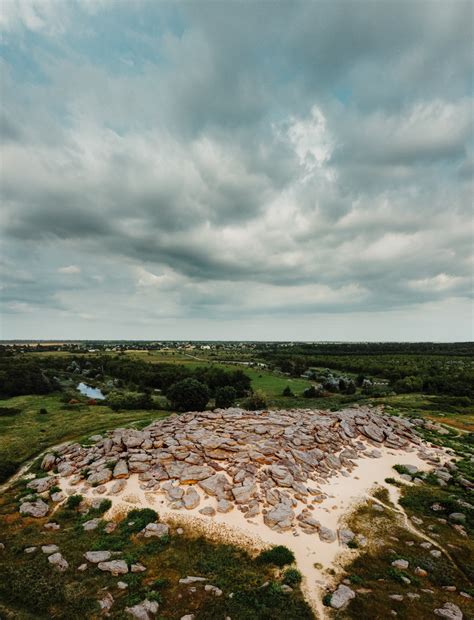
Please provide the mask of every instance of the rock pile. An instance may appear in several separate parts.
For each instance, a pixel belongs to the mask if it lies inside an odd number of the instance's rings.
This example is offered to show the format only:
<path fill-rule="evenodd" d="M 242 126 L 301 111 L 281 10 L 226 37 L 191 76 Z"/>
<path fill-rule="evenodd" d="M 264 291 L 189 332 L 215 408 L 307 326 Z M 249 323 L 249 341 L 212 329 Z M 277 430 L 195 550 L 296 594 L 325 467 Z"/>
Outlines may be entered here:
<path fill-rule="evenodd" d="M 84 483 L 86 487 L 95 486 L 97 492 L 116 493 L 122 491 L 126 478 L 137 473 L 143 489 L 163 493 L 173 509 L 193 509 L 199 506 L 202 494 L 215 498 L 217 511 L 227 512 L 237 507 L 248 520 L 261 513 L 266 524 L 272 529 L 283 531 L 298 525 L 302 531 L 309 534 L 319 532 L 321 539 L 331 542 L 336 538 L 334 533 L 323 528 L 310 513 L 325 497 L 317 486 L 338 473 L 346 474 L 355 468 L 354 459 L 363 455 L 374 458 L 381 456 L 378 446 L 415 451 L 424 459 L 430 458 L 408 420 L 384 414 L 380 408 L 354 406 L 338 412 L 306 410 L 249 412 L 237 408 L 173 415 L 162 421 L 156 421 L 141 431 L 130 429 L 116 429 L 104 437 L 94 437 L 96 443 L 85 447 L 77 443 L 63 446 L 54 455 L 46 454 L 41 467 L 46 470 L 56 470 L 72 484 Z M 216 513 L 214 508 L 207 506 L 201 512 L 210 516 Z M 297 516 L 295 509 L 301 503 L 305 506 Z M 198 494 L 196 486 L 203 492 Z"/>

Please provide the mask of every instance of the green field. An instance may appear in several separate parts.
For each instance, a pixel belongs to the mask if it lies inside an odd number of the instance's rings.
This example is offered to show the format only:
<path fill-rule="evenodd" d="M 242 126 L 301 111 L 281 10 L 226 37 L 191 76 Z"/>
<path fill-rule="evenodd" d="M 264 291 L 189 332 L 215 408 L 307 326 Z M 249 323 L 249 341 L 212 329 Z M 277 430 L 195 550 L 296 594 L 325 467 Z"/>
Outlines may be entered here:
<path fill-rule="evenodd" d="M 0 472 L 10 463 L 12 469 L 11 473 L 24 462 L 40 453 L 47 448 L 67 440 L 77 439 L 121 426 L 144 424 L 151 420 L 168 415 L 169 412 L 157 410 L 144 410 L 114 412 L 107 406 L 81 404 L 69 407 L 62 402 L 59 394 L 39 396 L 22 396 L 0 401 L 1 407 L 19 408 L 20 414 L 8 416 L 0 416 Z M 47 410 L 46 414 L 39 414 L 41 407 Z"/>

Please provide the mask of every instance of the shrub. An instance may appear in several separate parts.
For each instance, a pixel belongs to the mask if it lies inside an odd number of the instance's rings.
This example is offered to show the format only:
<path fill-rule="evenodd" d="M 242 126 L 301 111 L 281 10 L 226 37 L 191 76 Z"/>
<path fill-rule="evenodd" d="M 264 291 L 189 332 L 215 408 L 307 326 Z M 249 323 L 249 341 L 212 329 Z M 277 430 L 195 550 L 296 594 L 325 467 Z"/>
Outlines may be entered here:
<path fill-rule="evenodd" d="M 283 391 L 282 394 L 282 395 L 286 397 L 290 397 L 294 396 L 294 395 L 290 387 L 291 386 L 286 386 Z"/>
<path fill-rule="evenodd" d="M 278 545 L 266 550 L 262 551 L 257 558 L 257 562 L 264 564 L 273 564 L 277 566 L 282 567 L 287 564 L 291 564 L 295 561 L 295 557 L 292 551 L 286 547 L 282 545 Z"/>
<path fill-rule="evenodd" d="M 120 527 L 126 529 L 132 533 L 138 532 L 145 528 L 150 523 L 156 522 L 158 520 L 158 516 L 157 512 L 149 508 L 142 509 L 134 509 L 128 512 Z"/>
<path fill-rule="evenodd" d="M 322 396 L 322 392 L 321 388 L 311 385 L 303 391 L 303 397 L 306 398 L 311 398 L 320 397 Z"/>
<path fill-rule="evenodd" d="M 151 395 L 147 393 L 131 392 L 111 392 L 106 398 L 105 402 L 112 410 L 117 411 L 121 409 L 129 410 L 140 409 L 152 409 L 154 405 Z"/>
<path fill-rule="evenodd" d="M 203 411 L 208 403 L 210 394 L 207 385 L 201 383 L 195 379 L 189 378 L 178 382 L 172 385 L 167 392 L 167 397 L 170 403 L 172 409 L 179 411 Z"/>
<path fill-rule="evenodd" d="M 283 583 L 290 586 L 295 586 L 301 583 L 302 579 L 302 576 L 299 570 L 295 568 L 289 568 L 284 571 L 283 576 Z"/>
<path fill-rule="evenodd" d="M 46 408 L 40 408 L 39 413 L 39 414 L 44 415 L 48 414 L 48 412 Z"/>
<path fill-rule="evenodd" d="M 237 392 L 233 386 L 225 386 L 216 388 L 215 403 L 216 408 L 225 408 L 230 407 L 234 404 L 237 397 Z"/>
<path fill-rule="evenodd" d="M 78 494 L 79 495 L 73 495 L 69 496 L 66 502 L 65 507 L 71 510 L 75 509 L 80 505 L 83 500 L 83 496 Z"/>
<path fill-rule="evenodd" d="M 267 400 L 266 396 L 263 392 L 259 391 L 254 391 L 242 404 L 245 409 L 251 411 L 266 409 L 267 405 Z"/>
<path fill-rule="evenodd" d="M 7 416 L 11 416 L 18 415 L 21 411 L 20 409 L 12 407 L 0 407 L 0 417 Z"/>

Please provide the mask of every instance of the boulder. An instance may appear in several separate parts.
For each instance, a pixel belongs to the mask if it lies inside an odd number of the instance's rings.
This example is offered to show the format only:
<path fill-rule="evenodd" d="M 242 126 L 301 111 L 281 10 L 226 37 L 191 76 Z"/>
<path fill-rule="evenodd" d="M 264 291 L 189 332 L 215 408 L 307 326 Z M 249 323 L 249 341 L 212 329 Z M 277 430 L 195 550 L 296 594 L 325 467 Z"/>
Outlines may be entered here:
<path fill-rule="evenodd" d="M 58 552 L 48 556 L 48 562 L 54 566 L 57 570 L 61 572 L 65 572 L 68 569 L 69 565 L 68 563 L 62 555 L 62 554 Z"/>
<path fill-rule="evenodd" d="M 59 547 L 58 546 L 54 544 L 49 544 L 51 545 L 45 545 L 41 546 L 41 549 L 44 554 L 49 555 L 50 555 L 59 551 Z"/>
<path fill-rule="evenodd" d="M 351 599 L 355 598 L 356 594 L 353 590 L 344 584 L 340 584 L 334 593 L 332 593 L 330 600 L 330 606 L 335 609 L 340 609 L 344 607 L 348 604 Z"/>
<path fill-rule="evenodd" d="M 129 477 L 129 473 L 128 466 L 126 461 L 122 459 L 120 459 L 116 464 L 113 471 L 113 478 L 118 479 L 124 479 Z"/>
<path fill-rule="evenodd" d="M 211 506 L 207 506 L 199 510 L 199 513 L 205 516 L 211 516 L 211 517 L 215 516 L 216 512 L 214 508 Z"/>
<path fill-rule="evenodd" d="M 200 497 L 194 487 L 189 487 L 186 491 L 183 497 L 184 507 L 188 510 L 194 509 L 199 505 L 200 501 Z"/>
<path fill-rule="evenodd" d="M 111 551 L 105 550 L 103 551 L 89 551 L 84 554 L 85 559 L 92 563 L 96 563 L 104 562 L 110 559 L 111 555 Z"/>
<path fill-rule="evenodd" d="M 209 495 L 219 497 L 224 497 L 229 489 L 230 485 L 226 477 L 222 474 L 217 474 L 217 473 L 207 478 L 198 482 L 198 486 L 203 489 L 204 492 Z"/>
<path fill-rule="evenodd" d="M 290 529 L 292 525 L 294 517 L 294 513 L 291 507 L 286 504 L 279 503 L 274 509 L 268 512 L 264 516 L 264 522 L 270 527 L 274 529 L 285 530 Z"/>
<path fill-rule="evenodd" d="M 39 499 L 33 502 L 25 502 L 21 504 L 19 510 L 20 514 L 30 516 L 36 518 L 40 518 L 44 517 L 48 513 L 49 509 L 48 505 L 43 500 Z"/>
<path fill-rule="evenodd" d="M 95 486 L 103 484 L 111 480 L 112 476 L 111 470 L 107 468 L 98 471 L 94 473 L 90 474 L 87 480 L 91 485 Z"/>
<path fill-rule="evenodd" d="M 46 454 L 43 458 L 42 460 L 41 467 L 44 471 L 49 471 L 53 469 L 55 465 L 56 461 L 56 457 L 52 454 Z"/>
<path fill-rule="evenodd" d="M 138 620 L 152 620 L 155 616 L 159 608 L 159 604 L 155 601 L 150 601 L 146 598 L 144 601 L 131 607 L 126 607 L 125 610 L 126 612 Z"/>
<path fill-rule="evenodd" d="M 331 543 L 336 541 L 337 537 L 336 533 L 332 530 L 328 528 L 324 527 L 320 527 L 319 530 L 319 536 L 320 540 L 327 543 Z"/>
<path fill-rule="evenodd" d="M 123 560 L 112 560 L 110 561 L 98 562 L 98 568 L 105 572 L 110 572 L 113 576 L 117 576 L 120 574 L 124 574 L 128 573 L 128 567 L 127 563 Z"/>
<path fill-rule="evenodd" d="M 161 523 L 150 523 L 138 534 L 146 538 L 153 537 L 161 537 L 169 535 L 169 528 L 167 524 Z"/>
<path fill-rule="evenodd" d="M 409 563 L 407 560 L 403 559 L 399 559 L 392 561 L 391 564 L 393 567 L 404 570 L 408 568 L 409 567 Z"/>
<path fill-rule="evenodd" d="M 225 499 L 219 499 L 217 503 L 217 512 L 226 513 L 231 511 L 234 507 L 233 503 Z"/>
<path fill-rule="evenodd" d="M 214 471 L 211 467 L 205 466 L 187 466 L 183 471 L 180 476 L 180 482 L 183 484 L 193 484 L 199 481 L 207 479 L 213 475 Z"/>
<path fill-rule="evenodd" d="M 55 485 L 57 481 L 57 478 L 53 476 L 49 476 L 32 480 L 27 484 L 27 488 L 32 490 L 39 494 L 43 493 L 47 491 Z"/>
<path fill-rule="evenodd" d="M 434 614 L 440 617 L 445 618 L 449 620 L 463 620 L 463 614 L 461 610 L 458 606 L 453 603 L 449 602 L 445 602 L 442 608 L 435 609 Z"/>
<path fill-rule="evenodd" d="M 85 532 L 86 531 L 91 531 L 97 528 L 101 522 L 101 518 L 94 518 L 83 523 L 82 526 Z"/>
<path fill-rule="evenodd" d="M 235 487 L 232 488 L 232 493 L 234 496 L 236 503 L 241 504 L 245 504 L 249 502 L 251 498 L 256 494 L 257 488 L 254 483 Z"/>

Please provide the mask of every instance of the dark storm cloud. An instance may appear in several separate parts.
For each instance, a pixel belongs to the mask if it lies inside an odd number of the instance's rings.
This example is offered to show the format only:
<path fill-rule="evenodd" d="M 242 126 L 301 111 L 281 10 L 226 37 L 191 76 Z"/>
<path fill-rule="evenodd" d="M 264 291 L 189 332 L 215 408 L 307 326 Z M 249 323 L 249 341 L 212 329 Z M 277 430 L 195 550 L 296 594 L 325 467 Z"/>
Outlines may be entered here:
<path fill-rule="evenodd" d="M 97 311 L 110 304 L 123 320 L 146 310 L 147 319 L 195 316 L 222 319 L 257 316 L 311 316 L 317 313 L 375 312 L 472 296 L 472 160 L 474 145 L 471 83 L 472 55 L 472 4 L 468 2 L 360 2 L 198 3 L 159 4 L 140 2 L 134 6 L 105 1 L 101 3 L 26 3 L 20 12 L 13 1 L 6 15 L 3 39 L 7 53 L 2 65 L 3 114 L 0 118 L 0 133 L 4 142 L 0 178 L 3 203 L 1 221 L 8 259 L 16 265 L 6 276 L 1 292 L 6 311 L 20 314 L 40 305 L 93 317 L 84 300 L 88 292 L 97 302 Z M 30 57 L 16 53 L 19 36 Z M 107 50 L 99 43 L 110 22 Z"/>

